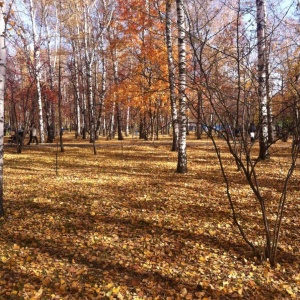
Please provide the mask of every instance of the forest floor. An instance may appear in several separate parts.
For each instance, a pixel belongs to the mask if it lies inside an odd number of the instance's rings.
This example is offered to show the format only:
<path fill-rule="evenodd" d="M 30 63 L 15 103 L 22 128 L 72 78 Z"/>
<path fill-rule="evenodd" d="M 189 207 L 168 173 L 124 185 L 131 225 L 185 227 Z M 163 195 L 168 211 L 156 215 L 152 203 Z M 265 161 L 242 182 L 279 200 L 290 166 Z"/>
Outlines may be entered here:
<path fill-rule="evenodd" d="M 65 152 L 57 152 L 57 148 L 46 144 L 25 146 L 21 155 L 17 154 L 15 146 L 5 146 L 4 179 L 4 202 L 5 216 L 0 221 L 0 299 L 225 299 L 300 299 L 300 169 L 297 167 L 288 187 L 289 191 L 283 220 L 278 253 L 278 264 L 272 269 L 268 262 L 261 262 L 242 239 L 236 227 L 233 223 L 224 183 L 212 143 L 206 139 L 198 141 L 189 138 L 187 151 L 189 172 L 185 174 L 176 174 L 177 154 L 170 151 L 171 139 L 166 137 L 152 143 L 134 139 L 106 141 L 97 141 L 97 155 L 93 154 L 92 147 L 81 147 L 89 141 L 75 140 L 69 133 L 64 135 Z M 264 239 L 263 228 L 259 206 L 232 158 L 227 154 L 224 142 L 219 141 L 230 183 L 233 200 L 238 206 L 238 216 L 250 240 L 259 248 Z M 271 158 L 259 164 L 257 174 L 263 195 L 266 199 L 271 222 L 277 210 L 277 204 L 289 163 L 290 142 L 280 142 L 272 149 Z"/>

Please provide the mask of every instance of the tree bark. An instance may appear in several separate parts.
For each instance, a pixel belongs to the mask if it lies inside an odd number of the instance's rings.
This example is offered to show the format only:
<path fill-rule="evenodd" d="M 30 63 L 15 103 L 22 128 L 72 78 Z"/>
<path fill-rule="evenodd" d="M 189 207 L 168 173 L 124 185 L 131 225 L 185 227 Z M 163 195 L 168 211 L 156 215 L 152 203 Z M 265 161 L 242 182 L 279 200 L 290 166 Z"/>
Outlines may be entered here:
<path fill-rule="evenodd" d="M 34 51 L 34 71 L 35 75 L 37 92 L 38 98 L 37 97 L 38 106 L 39 124 L 40 138 L 40 142 L 44 144 L 45 138 L 44 131 L 43 110 L 42 100 L 41 85 L 40 80 L 41 82 L 41 71 L 40 50 L 40 44 L 39 46 L 36 30 L 36 20 L 35 22 L 36 15 L 36 11 L 34 7 L 33 2 L 34 1 L 30 0 L 30 9 L 32 28 L 33 41 Z"/>
<path fill-rule="evenodd" d="M 50 89 L 53 93 L 54 91 L 54 72 L 56 59 L 56 55 L 57 51 L 55 51 L 55 55 L 52 51 L 51 45 L 50 30 L 47 18 L 46 16 L 45 18 L 46 33 L 47 47 L 47 56 L 49 72 L 49 83 Z M 53 143 L 54 137 L 55 112 L 54 103 L 53 99 L 46 99 L 47 103 L 48 109 L 46 113 L 47 121 L 47 142 L 49 143 Z M 57 28 L 58 18 L 56 21 L 56 35 L 57 33 Z M 53 61 L 54 61 L 52 65 L 52 57 L 54 57 Z M 54 49 L 57 50 L 57 47 Z M 57 17 L 57 13 L 56 11 L 56 15 Z"/>
<path fill-rule="evenodd" d="M 117 118 L 118 134 L 118 140 L 123 140 L 124 138 L 123 139 L 122 128 L 122 123 L 121 110 L 121 106 L 119 102 L 117 105 Z"/>
<path fill-rule="evenodd" d="M 259 158 L 263 160 L 269 157 L 268 144 L 268 111 L 267 106 L 268 104 L 266 86 L 266 49 L 266 14 L 265 9 L 266 5 L 265 0 L 256 0 L 257 16 L 257 39 L 258 61 L 258 86 L 259 108 L 260 121 L 259 128 Z"/>
<path fill-rule="evenodd" d="M 3 199 L 3 166 L 4 160 L 3 162 L 4 154 L 4 101 L 5 89 L 6 67 L 6 57 L 5 34 L 5 1 L 4 1 L 0 11 L 0 217 L 4 216 Z"/>
<path fill-rule="evenodd" d="M 78 68 L 78 64 L 75 52 L 74 55 L 74 65 L 75 81 L 74 86 L 75 84 L 75 99 L 76 117 L 76 137 L 80 136 L 81 132 L 81 115 L 80 98 L 79 83 Z"/>
<path fill-rule="evenodd" d="M 62 90 L 61 92 L 62 86 L 62 74 L 61 54 L 59 54 L 58 71 L 58 113 L 59 131 L 60 150 L 62 152 L 64 152 L 63 137 L 62 138 L 63 134 L 62 115 Z M 60 27 L 59 38 L 59 46 L 61 50 L 61 29 Z"/>
<path fill-rule="evenodd" d="M 196 132 L 196 136 L 198 140 L 202 139 L 202 122 L 201 122 L 203 117 L 203 113 L 202 109 L 203 103 L 202 94 L 201 90 L 198 90 L 197 93 L 197 117 Z"/>
<path fill-rule="evenodd" d="M 100 135 L 101 127 L 102 125 L 102 128 L 106 128 L 105 127 L 104 123 L 105 119 L 104 117 L 102 123 L 102 114 L 104 106 L 105 101 L 106 91 L 107 79 L 106 81 L 107 76 L 106 64 L 105 54 L 104 47 L 103 35 L 101 35 L 100 38 L 100 49 L 102 57 L 101 61 L 102 63 L 102 74 L 101 89 L 99 102 L 99 106 L 97 122 L 96 134 Z"/>
<path fill-rule="evenodd" d="M 117 90 L 114 95 L 116 106 L 116 112 L 117 124 L 118 136 L 118 140 L 123 140 L 122 129 L 121 110 L 121 105 L 119 99 L 118 93 L 119 77 L 118 72 L 119 74 L 118 67 L 118 53 L 117 49 L 112 50 L 113 68 L 114 82 Z"/>
<path fill-rule="evenodd" d="M 179 72 L 178 84 L 179 94 L 179 135 L 178 156 L 177 173 L 187 173 L 187 163 L 186 144 L 187 122 L 187 106 L 185 93 L 186 83 L 186 54 L 185 31 L 186 33 L 185 24 L 185 14 L 183 5 L 184 1 L 182 0 L 176 0 L 177 8 L 177 14 L 178 36 L 178 60 L 179 64 L 178 68 Z"/>
<path fill-rule="evenodd" d="M 88 22 L 89 10 L 85 4 L 83 13 L 84 17 L 84 36 L 85 58 L 86 76 L 87 92 L 87 96 L 89 115 L 89 122 L 90 138 L 90 142 L 94 144 L 95 140 L 95 114 L 93 94 L 92 75 L 92 68 L 94 57 L 94 49 L 91 49 L 89 32 L 92 31 L 88 27 Z"/>
<path fill-rule="evenodd" d="M 169 84 L 170 96 L 171 114 L 172 122 L 173 136 L 173 140 L 172 147 L 171 151 L 178 151 L 178 138 L 179 132 L 177 114 L 176 100 L 175 81 L 175 68 L 172 51 L 171 28 L 171 0 L 167 0 L 166 3 L 166 43 L 168 59 L 168 66 Z"/>
<path fill-rule="evenodd" d="M 125 132 L 125 136 L 128 137 L 130 133 L 129 129 L 130 117 L 130 106 L 128 105 L 126 109 L 126 121 Z"/>

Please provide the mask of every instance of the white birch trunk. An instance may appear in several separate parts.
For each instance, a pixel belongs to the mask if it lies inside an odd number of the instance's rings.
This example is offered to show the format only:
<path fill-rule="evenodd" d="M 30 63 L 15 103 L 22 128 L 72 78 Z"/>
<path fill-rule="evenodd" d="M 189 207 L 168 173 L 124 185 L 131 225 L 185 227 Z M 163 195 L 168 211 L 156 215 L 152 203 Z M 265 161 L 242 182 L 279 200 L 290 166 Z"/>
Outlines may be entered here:
<path fill-rule="evenodd" d="M 80 99 L 79 82 L 78 69 L 78 65 L 76 55 L 75 53 L 74 58 L 75 77 L 75 96 L 76 114 L 76 124 L 77 122 L 76 134 L 78 137 L 81 133 L 80 131 L 81 127 L 81 116 Z"/>
<path fill-rule="evenodd" d="M 89 120 L 90 138 L 90 142 L 93 143 L 95 142 L 95 120 L 94 105 L 93 96 L 92 75 L 92 67 L 94 55 L 94 50 L 90 49 L 89 36 L 90 28 L 88 28 L 88 20 L 89 10 L 84 5 L 84 35 L 85 57 L 86 72 L 87 82 L 87 97 L 89 112 Z"/>
<path fill-rule="evenodd" d="M 186 54 L 185 31 L 186 33 L 185 24 L 185 14 L 183 5 L 184 1 L 182 0 L 176 0 L 177 8 L 177 14 L 178 36 L 178 59 L 179 67 L 178 65 L 179 75 L 178 81 L 179 99 L 179 135 L 178 154 L 178 158 L 177 173 L 187 173 L 187 157 L 186 150 L 187 118 L 187 106 L 185 93 L 186 85 Z"/>
<path fill-rule="evenodd" d="M 30 10 L 32 29 L 33 42 L 34 50 L 34 69 L 36 81 L 37 92 L 38 100 L 37 98 L 38 104 L 38 114 L 39 120 L 40 142 L 44 143 L 45 139 L 44 130 L 43 113 L 42 98 L 41 87 L 40 83 L 41 79 L 41 71 L 40 50 L 40 46 L 38 43 L 38 38 L 36 30 L 36 23 L 35 19 L 36 15 L 36 10 L 34 7 L 33 1 L 31 0 L 30 1 Z"/>
<path fill-rule="evenodd" d="M 117 92 L 115 92 L 114 98 L 116 103 L 115 105 L 117 112 L 117 120 L 118 140 L 123 140 L 122 130 L 121 125 L 121 105 L 118 96 Z M 116 86 L 117 87 L 119 83 L 118 70 L 118 53 L 116 49 L 114 52 L 115 54 L 113 58 L 113 68 L 114 78 L 114 82 Z"/>
<path fill-rule="evenodd" d="M 99 121 L 98 119 L 99 125 L 100 129 L 101 128 L 102 118 L 102 112 L 105 105 L 106 88 L 107 82 L 106 77 L 107 79 L 107 74 L 106 63 L 104 53 L 104 47 L 103 36 L 101 34 L 101 45 L 102 63 L 102 78 L 101 87 L 100 102 Z M 105 118 L 103 118 L 103 125 L 102 125 L 105 132 Z M 104 132 L 103 133 L 104 135 Z"/>
<path fill-rule="evenodd" d="M 113 102 L 110 116 L 108 132 L 108 136 L 107 139 L 111 139 L 114 138 L 114 131 L 115 119 L 114 115 L 115 117 L 115 102 Z"/>
<path fill-rule="evenodd" d="M 81 98 L 80 93 L 79 74 L 78 69 L 79 71 L 78 56 L 79 50 L 78 41 L 74 41 L 73 52 L 74 50 L 74 66 L 75 84 L 74 82 L 75 88 L 75 96 L 76 116 L 76 124 L 77 122 L 76 134 L 75 134 L 77 137 L 81 135 L 81 119 L 82 113 L 80 104 Z M 76 31 L 78 37 L 80 34 L 79 26 L 77 18 L 76 19 Z"/>
<path fill-rule="evenodd" d="M 128 137 L 130 132 L 129 131 L 130 115 L 130 107 L 128 104 L 126 112 L 126 121 L 125 132 L 125 136 Z"/>
<path fill-rule="evenodd" d="M 110 139 L 114 137 L 114 132 L 113 134 L 115 123 L 115 117 L 116 99 L 116 93 L 114 93 L 114 100 L 112 104 L 112 109 L 110 122 L 109 131 L 109 137 Z M 115 52 L 112 52 L 113 68 L 113 70 L 114 82 L 116 86 L 118 83 L 118 65 L 117 56 L 117 52 L 115 49 Z"/>
<path fill-rule="evenodd" d="M 4 216 L 3 201 L 3 169 L 4 159 L 3 161 L 4 153 L 4 100 L 5 90 L 6 68 L 6 57 L 5 34 L 5 1 L 4 1 L 0 11 L 0 217 Z"/>
<path fill-rule="evenodd" d="M 57 51 L 53 52 L 52 53 L 51 42 L 51 37 L 50 30 L 47 18 L 46 16 L 45 18 L 46 33 L 47 45 L 47 50 L 49 74 L 48 74 L 50 82 L 50 87 L 51 91 L 54 91 L 54 73 L 56 56 Z M 48 103 L 47 120 L 47 134 L 48 132 L 47 142 L 52 143 L 55 135 L 54 133 L 55 125 L 55 111 L 54 102 L 52 101 L 46 100 L 50 102 Z M 57 23 L 58 23 L 58 18 L 56 22 Z M 54 32 L 57 34 L 57 31 Z M 56 26 L 57 29 L 57 24 Z"/>
<path fill-rule="evenodd" d="M 47 48 L 47 52 L 49 68 L 49 72 L 50 86 L 51 90 L 53 89 L 53 85 L 54 79 L 53 81 L 54 75 L 53 69 L 54 71 L 54 69 L 52 65 L 52 58 L 53 56 L 56 57 L 56 54 L 53 54 L 51 48 L 50 43 L 51 45 L 50 31 L 48 22 L 46 17 L 45 22 L 46 30 Z"/>
<path fill-rule="evenodd" d="M 166 3 L 166 42 L 168 61 L 169 84 L 170 96 L 171 113 L 173 133 L 173 138 L 172 151 L 177 151 L 178 149 L 178 134 L 179 132 L 177 116 L 176 98 L 175 83 L 175 67 L 173 57 L 171 34 L 171 0 L 167 0 Z"/>
<path fill-rule="evenodd" d="M 104 112 L 103 120 L 102 124 L 103 123 L 102 129 L 103 127 L 103 135 L 104 137 L 107 136 L 107 130 L 106 119 L 106 115 Z"/>
<path fill-rule="evenodd" d="M 260 159 L 265 159 L 269 156 L 268 149 L 268 111 L 267 107 L 268 103 L 267 97 L 266 82 L 266 29 L 266 16 L 265 9 L 266 5 L 265 0 L 256 0 L 257 16 L 257 40 L 258 62 L 258 91 L 260 112 L 260 121 L 259 142 L 260 148 L 259 155 Z"/>
<path fill-rule="evenodd" d="M 82 139 L 86 139 L 87 123 L 87 114 L 86 116 L 87 108 L 86 97 L 84 93 L 83 92 L 81 97 L 82 99 L 82 112 L 83 116 L 82 121 Z"/>
<path fill-rule="evenodd" d="M 90 141 L 92 144 L 95 140 L 95 120 L 94 105 L 93 96 L 92 77 L 92 69 L 91 62 L 87 61 L 86 60 L 86 65 L 87 71 L 86 69 L 87 83 L 87 96 L 89 112 L 89 117 Z"/>

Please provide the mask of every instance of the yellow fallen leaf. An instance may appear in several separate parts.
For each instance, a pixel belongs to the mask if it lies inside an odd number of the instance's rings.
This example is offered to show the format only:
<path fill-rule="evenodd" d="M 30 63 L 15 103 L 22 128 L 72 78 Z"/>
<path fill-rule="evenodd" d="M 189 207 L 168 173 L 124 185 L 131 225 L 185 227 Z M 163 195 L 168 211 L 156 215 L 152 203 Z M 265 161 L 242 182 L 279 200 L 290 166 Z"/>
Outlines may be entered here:
<path fill-rule="evenodd" d="M 256 283 L 252 280 L 250 280 L 249 283 L 250 286 L 252 287 L 256 286 Z"/>
<path fill-rule="evenodd" d="M 209 234 L 212 236 L 214 236 L 216 233 L 216 231 L 214 230 L 209 230 Z"/>
<path fill-rule="evenodd" d="M 110 284 L 107 284 L 106 288 L 109 289 L 110 289 L 115 285 L 112 283 L 108 283 Z"/>
<path fill-rule="evenodd" d="M 117 294 L 119 293 L 120 289 L 120 287 L 115 287 L 112 289 L 112 293 L 116 295 Z"/>
<path fill-rule="evenodd" d="M 284 287 L 287 293 L 294 298 L 295 296 L 293 291 L 291 287 L 287 285 L 284 286 Z"/>
<path fill-rule="evenodd" d="M 71 284 L 71 288 L 75 289 L 79 286 L 79 282 L 77 281 L 73 281 Z"/>
<path fill-rule="evenodd" d="M 19 250 L 20 248 L 20 246 L 16 244 L 13 245 L 13 250 Z"/>
<path fill-rule="evenodd" d="M 36 300 L 40 299 L 43 293 L 43 287 L 41 286 L 40 288 L 31 299 L 32 300 Z"/>
<path fill-rule="evenodd" d="M 64 284 L 60 285 L 59 289 L 61 292 L 65 292 L 66 290 L 67 286 L 64 282 Z"/>
<path fill-rule="evenodd" d="M 45 277 L 42 281 L 43 286 L 48 286 L 51 282 L 51 278 L 49 277 Z"/>
<path fill-rule="evenodd" d="M 85 272 L 85 269 L 79 269 L 76 273 L 76 275 L 80 275 Z"/>
<path fill-rule="evenodd" d="M 33 256 L 32 258 L 30 255 L 26 257 L 26 261 L 29 262 L 33 260 Z"/>
<path fill-rule="evenodd" d="M 2 255 L 1 260 L 4 264 L 5 263 L 8 261 L 8 258 L 3 256 Z"/>
<path fill-rule="evenodd" d="M 122 300 L 124 299 L 124 296 L 119 292 L 117 295 L 117 299 Z"/>

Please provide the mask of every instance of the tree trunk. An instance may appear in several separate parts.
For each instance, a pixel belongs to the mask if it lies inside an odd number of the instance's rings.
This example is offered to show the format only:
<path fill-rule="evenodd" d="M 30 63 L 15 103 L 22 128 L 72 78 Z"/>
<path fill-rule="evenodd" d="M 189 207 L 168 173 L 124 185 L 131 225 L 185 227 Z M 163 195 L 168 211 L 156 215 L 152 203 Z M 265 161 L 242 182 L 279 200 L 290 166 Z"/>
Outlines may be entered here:
<path fill-rule="evenodd" d="M 83 92 L 82 95 L 82 139 L 86 139 L 87 135 L 86 137 L 87 129 L 87 111 L 86 107 L 87 107 L 85 94 Z"/>
<path fill-rule="evenodd" d="M 6 67 L 6 57 L 5 34 L 5 14 L 4 16 L 5 8 L 5 0 L 2 7 L 0 14 L 0 217 L 4 216 L 3 199 L 3 168 L 4 160 L 3 162 L 4 152 L 4 101 L 5 89 Z"/>
<path fill-rule="evenodd" d="M 114 82 L 116 86 L 116 91 L 114 95 L 114 96 L 116 100 L 116 112 L 117 124 L 118 136 L 118 140 L 123 140 L 121 120 L 121 110 L 118 93 L 119 78 L 118 63 L 118 52 L 115 48 L 113 52 L 112 50 L 113 68 Z"/>
<path fill-rule="evenodd" d="M 41 82 L 41 71 L 40 50 L 40 46 L 38 43 L 36 29 L 36 24 L 35 19 L 36 15 L 36 11 L 34 8 L 33 2 L 34 1 L 30 0 L 30 10 L 32 27 L 32 31 L 34 47 L 34 68 L 36 83 L 37 91 L 38 99 L 37 97 L 38 107 L 39 123 L 40 139 L 40 143 L 44 143 L 45 139 L 44 132 L 43 111 L 43 110 L 41 88 L 40 80 Z"/>
<path fill-rule="evenodd" d="M 130 106 L 128 105 L 126 109 L 126 121 L 125 132 L 125 136 L 128 137 L 130 133 L 129 131 L 130 115 Z"/>
<path fill-rule="evenodd" d="M 55 62 L 52 66 L 51 57 L 54 57 L 54 62 L 56 61 L 56 54 L 53 54 L 52 51 L 51 45 L 50 30 L 48 22 L 46 17 L 45 22 L 46 29 L 47 49 L 47 57 L 49 70 L 49 74 L 50 90 L 54 92 L 54 74 L 53 70 L 55 69 Z M 53 143 L 54 137 L 55 112 L 54 103 L 52 99 L 51 100 L 47 99 L 46 101 L 47 101 L 48 108 L 46 118 L 47 116 L 47 142 L 49 143 Z M 56 33 L 57 35 L 57 31 L 56 29 Z"/>
<path fill-rule="evenodd" d="M 202 109 L 203 101 L 202 97 L 202 93 L 199 89 L 197 95 L 198 96 L 197 107 L 197 116 L 196 133 L 197 140 L 202 139 L 202 130 L 201 121 L 203 116 Z"/>
<path fill-rule="evenodd" d="M 172 1 L 168 0 L 166 2 L 166 43 L 168 59 L 168 65 L 169 83 L 170 95 L 171 113 L 173 133 L 173 140 L 172 147 L 171 151 L 178 151 L 178 137 L 179 133 L 177 111 L 176 103 L 175 80 L 175 67 L 173 59 L 172 49 L 171 32 L 171 2 Z"/>
<path fill-rule="evenodd" d="M 90 143 L 94 143 L 95 141 L 95 124 L 94 105 L 92 87 L 92 76 L 91 63 L 87 61 L 86 60 L 87 74 L 87 94 L 89 113 L 89 121 L 90 139 Z"/>
<path fill-rule="evenodd" d="M 117 106 L 117 118 L 118 134 L 118 140 L 122 140 L 124 139 L 122 133 L 122 125 L 121 110 L 120 103 L 118 103 Z"/>
<path fill-rule="evenodd" d="M 268 48 L 266 52 L 267 53 L 266 58 L 266 84 L 267 102 L 268 128 L 268 144 L 272 144 L 273 142 L 273 125 L 272 106 L 272 99 L 270 95 L 270 77 L 269 62 L 270 42 L 270 41 L 267 43 L 268 45 L 267 49 Z"/>
<path fill-rule="evenodd" d="M 58 105 L 59 129 L 60 152 L 64 152 L 63 140 L 63 136 L 62 119 L 62 113 L 61 108 L 62 100 L 61 83 L 62 79 L 61 70 L 62 69 L 61 62 L 61 58 L 59 54 L 58 72 Z M 61 43 L 60 44 L 61 46 Z"/>
<path fill-rule="evenodd" d="M 87 93 L 87 97 L 89 117 L 90 142 L 94 144 L 95 140 L 95 119 L 93 95 L 92 76 L 92 68 L 94 56 L 94 50 L 89 47 L 91 47 L 90 42 L 89 31 L 90 33 L 90 28 L 88 28 L 88 19 L 89 11 L 85 4 L 83 13 L 84 17 L 84 36 L 85 58 L 86 75 Z"/>
<path fill-rule="evenodd" d="M 186 55 L 185 32 L 186 32 L 185 25 L 185 14 L 183 5 L 184 1 L 182 0 L 176 0 L 177 8 L 177 14 L 178 36 L 178 59 L 179 67 L 178 65 L 179 75 L 178 81 L 179 97 L 179 135 L 178 156 L 177 173 L 187 173 L 187 159 L 186 148 L 187 114 L 187 106 L 185 93 L 186 83 Z"/>
<path fill-rule="evenodd" d="M 104 54 L 104 46 L 103 37 L 101 34 L 100 41 L 100 46 L 102 58 L 102 74 L 101 89 L 100 96 L 99 107 L 97 123 L 97 127 L 96 131 L 100 136 L 101 124 L 102 123 L 102 128 L 106 129 L 105 128 L 105 118 L 103 118 L 103 122 L 100 121 L 102 121 L 102 112 L 103 110 L 106 93 L 106 84 L 107 86 L 106 75 L 107 71 L 106 70 L 106 62 Z"/>
<path fill-rule="evenodd" d="M 257 16 L 257 33 L 258 67 L 258 85 L 259 107 L 260 120 L 259 129 L 259 147 L 260 145 L 259 154 L 259 158 L 263 160 L 269 157 L 268 144 L 268 113 L 267 104 L 268 106 L 266 87 L 266 32 L 266 21 L 265 6 L 266 8 L 265 0 L 256 0 Z"/>
<path fill-rule="evenodd" d="M 75 88 L 75 99 L 76 117 L 76 132 L 75 134 L 77 138 L 81 133 L 81 117 L 80 98 L 79 83 L 78 68 L 78 64 L 77 59 L 75 54 L 74 56 L 74 64 L 75 80 L 75 84 L 74 82 Z"/>
<path fill-rule="evenodd" d="M 107 139 L 110 140 L 108 139 L 113 139 L 114 137 L 115 118 L 115 102 L 113 102 L 111 110 L 109 122 L 108 133 Z"/>
<path fill-rule="evenodd" d="M 107 135 L 107 131 L 106 118 L 106 114 L 104 114 L 103 121 L 103 133 L 102 133 L 105 138 Z"/>

